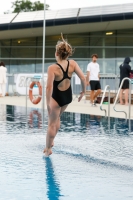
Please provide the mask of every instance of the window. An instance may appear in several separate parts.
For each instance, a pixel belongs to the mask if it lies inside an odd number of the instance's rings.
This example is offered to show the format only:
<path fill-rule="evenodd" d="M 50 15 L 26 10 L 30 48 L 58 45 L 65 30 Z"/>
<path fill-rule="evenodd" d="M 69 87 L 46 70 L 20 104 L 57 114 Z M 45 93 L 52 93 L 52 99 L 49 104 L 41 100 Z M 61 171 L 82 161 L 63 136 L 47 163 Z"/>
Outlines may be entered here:
<path fill-rule="evenodd" d="M 10 66 L 10 73 L 35 73 L 35 60 L 30 61 L 32 60 L 12 60 Z"/>

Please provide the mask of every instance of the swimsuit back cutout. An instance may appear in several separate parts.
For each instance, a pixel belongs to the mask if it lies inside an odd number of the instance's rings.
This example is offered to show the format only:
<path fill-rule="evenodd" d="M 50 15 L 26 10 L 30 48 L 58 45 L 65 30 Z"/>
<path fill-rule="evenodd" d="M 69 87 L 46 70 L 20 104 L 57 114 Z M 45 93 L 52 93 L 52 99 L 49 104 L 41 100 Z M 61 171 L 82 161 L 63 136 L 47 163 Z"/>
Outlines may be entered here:
<path fill-rule="evenodd" d="M 53 85 L 53 92 L 52 96 L 55 101 L 57 102 L 60 107 L 65 106 L 63 105 L 69 104 L 72 100 L 72 94 L 71 85 L 70 83 L 71 77 L 68 76 L 69 62 L 68 60 L 68 63 L 66 71 L 63 68 L 60 64 L 56 63 L 59 66 L 63 73 L 63 77 L 62 79 L 58 81 L 54 80 Z M 63 90 L 59 89 L 59 87 L 60 83 L 64 81 L 66 79 L 67 84 L 66 82 L 67 86 L 68 84 L 68 88 Z M 68 83 L 68 79 L 69 79 L 69 83 Z"/>

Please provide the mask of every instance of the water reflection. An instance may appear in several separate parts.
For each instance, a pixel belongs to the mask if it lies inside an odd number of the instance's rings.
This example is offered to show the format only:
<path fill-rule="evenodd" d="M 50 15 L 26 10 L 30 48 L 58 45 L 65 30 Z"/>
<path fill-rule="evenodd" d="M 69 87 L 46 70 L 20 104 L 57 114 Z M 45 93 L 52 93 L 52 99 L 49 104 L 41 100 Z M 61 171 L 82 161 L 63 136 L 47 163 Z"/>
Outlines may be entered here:
<path fill-rule="evenodd" d="M 65 125 L 65 131 L 68 132 L 70 127 L 72 128 L 73 126 L 73 130 L 71 130 L 75 132 L 78 128 L 78 131 L 86 129 L 87 130 L 91 130 L 95 129 L 96 130 L 100 128 L 105 134 L 110 132 L 111 135 L 112 131 L 115 131 L 116 134 L 127 134 L 132 131 L 133 131 L 133 124 L 131 119 L 131 127 L 129 127 L 128 119 L 126 122 L 125 119 L 117 118 L 113 118 L 111 117 L 108 121 L 108 117 L 99 116 L 93 115 L 83 114 L 77 113 L 73 113 L 65 112 L 61 117 L 61 126 L 64 128 Z"/>
<path fill-rule="evenodd" d="M 14 108 L 16 107 L 9 105 L 7 106 L 6 107 L 6 111 L 5 116 L 6 114 L 6 120 L 8 121 L 12 121 L 13 123 L 14 119 Z M 3 104 L 2 106 L 4 106 Z"/>
<path fill-rule="evenodd" d="M 0 105 L 0 121 L 6 121 L 6 105 Z"/>
<path fill-rule="evenodd" d="M 28 123 L 30 128 L 34 128 L 32 127 L 40 129 L 42 126 L 42 117 L 41 113 L 37 110 L 32 110 L 29 115 L 29 118 Z"/>
<path fill-rule="evenodd" d="M 45 157 L 47 158 L 43 158 L 45 159 L 46 167 L 46 175 L 47 191 L 47 196 L 49 200 L 59 200 L 60 195 L 61 197 L 60 191 L 60 187 L 59 183 L 56 179 L 54 169 L 53 164 L 50 158 L 49 157 Z"/>
<path fill-rule="evenodd" d="M 97 130 L 102 129 L 102 133 L 104 131 L 105 134 L 110 132 L 110 135 L 114 130 L 116 134 L 128 134 L 128 133 L 133 131 L 133 124 L 131 119 L 130 128 L 129 125 L 128 120 L 115 118 L 110 117 L 110 123 L 108 122 L 108 118 L 107 118 L 100 116 L 84 114 L 76 113 L 64 112 L 61 117 L 61 127 L 60 131 L 70 132 L 71 127 L 71 131 L 75 132 L 80 131 L 78 132 L 85 130 L 85 131 L 89 130 L 93 131 L 99 129 Z M 28 125 L 27 128 L 33 128 L 42 129 L 42 125 L 43 123 L 44 127 L 45 129 L 47 125 L 47 113 L 45 113 L 44 122 L 42 123 L 42 113 L 40 109 L 34 109 L 28 108 L 27 116 L 27 120 L 26 121 L 26 116 L 25 109 L 22 107 L 6 105 L 1 105 L 0 108 L 0 120 L 3 121 L 15 122 L 20 123 L 22 127 L 25 127 L 25 122 Z"/>

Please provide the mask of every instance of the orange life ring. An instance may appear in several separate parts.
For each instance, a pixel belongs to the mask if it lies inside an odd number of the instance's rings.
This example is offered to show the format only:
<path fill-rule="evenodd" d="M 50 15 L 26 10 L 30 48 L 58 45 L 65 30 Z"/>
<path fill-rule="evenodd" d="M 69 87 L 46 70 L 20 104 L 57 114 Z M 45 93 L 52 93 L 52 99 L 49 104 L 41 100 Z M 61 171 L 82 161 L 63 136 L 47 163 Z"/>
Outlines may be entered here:
<path fill-rule="evenodd" d="M 29 97 L 31 101 L 33 104 L 37 104 L 41 101 L 42 95 L 42 87 L 39 81 L 37 82 L 34 81 L 30 84 L 29 89 Z M 39 90 L 39 96 L 37 98 L 33 98 L 33 96 L 32 92 L 34 85 L 37 85 Z"/>

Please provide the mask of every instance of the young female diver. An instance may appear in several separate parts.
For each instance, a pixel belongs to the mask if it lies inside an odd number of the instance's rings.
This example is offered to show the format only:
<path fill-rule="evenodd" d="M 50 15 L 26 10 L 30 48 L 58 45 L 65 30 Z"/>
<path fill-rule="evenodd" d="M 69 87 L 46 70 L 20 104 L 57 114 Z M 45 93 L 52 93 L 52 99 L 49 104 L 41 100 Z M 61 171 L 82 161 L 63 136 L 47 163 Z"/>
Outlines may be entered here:
<path fill-rule="evenodd" d="M 86 86 L 85 76 L 84 75 L 77 63 L 73 60 L 68 60 L 68 57 L 72 55 L 73 54 L 73 50 L 71 46 L 68 42 L 64 40 L 64 39 L 61 33 L 62 41 L 57 42 L 55 54 L 55 56 L 57 63 L 53 64 L 48 67 L 48 74 L 46 90 L 46 98 L 48 114 L 48 128 L 46 138 L 46 146 L 44 150 L 45 155 L 48 156 L 53 153 L 52 152 L 53 141 L 60 127 L 60 117 L 63 112 L 64 112 L 68 105 L 72 100 L 71 79 L 73 73 L 75 72 L 81 80 L 82 90 L 78 99 L 79 102 L 85 94 Z"/>

